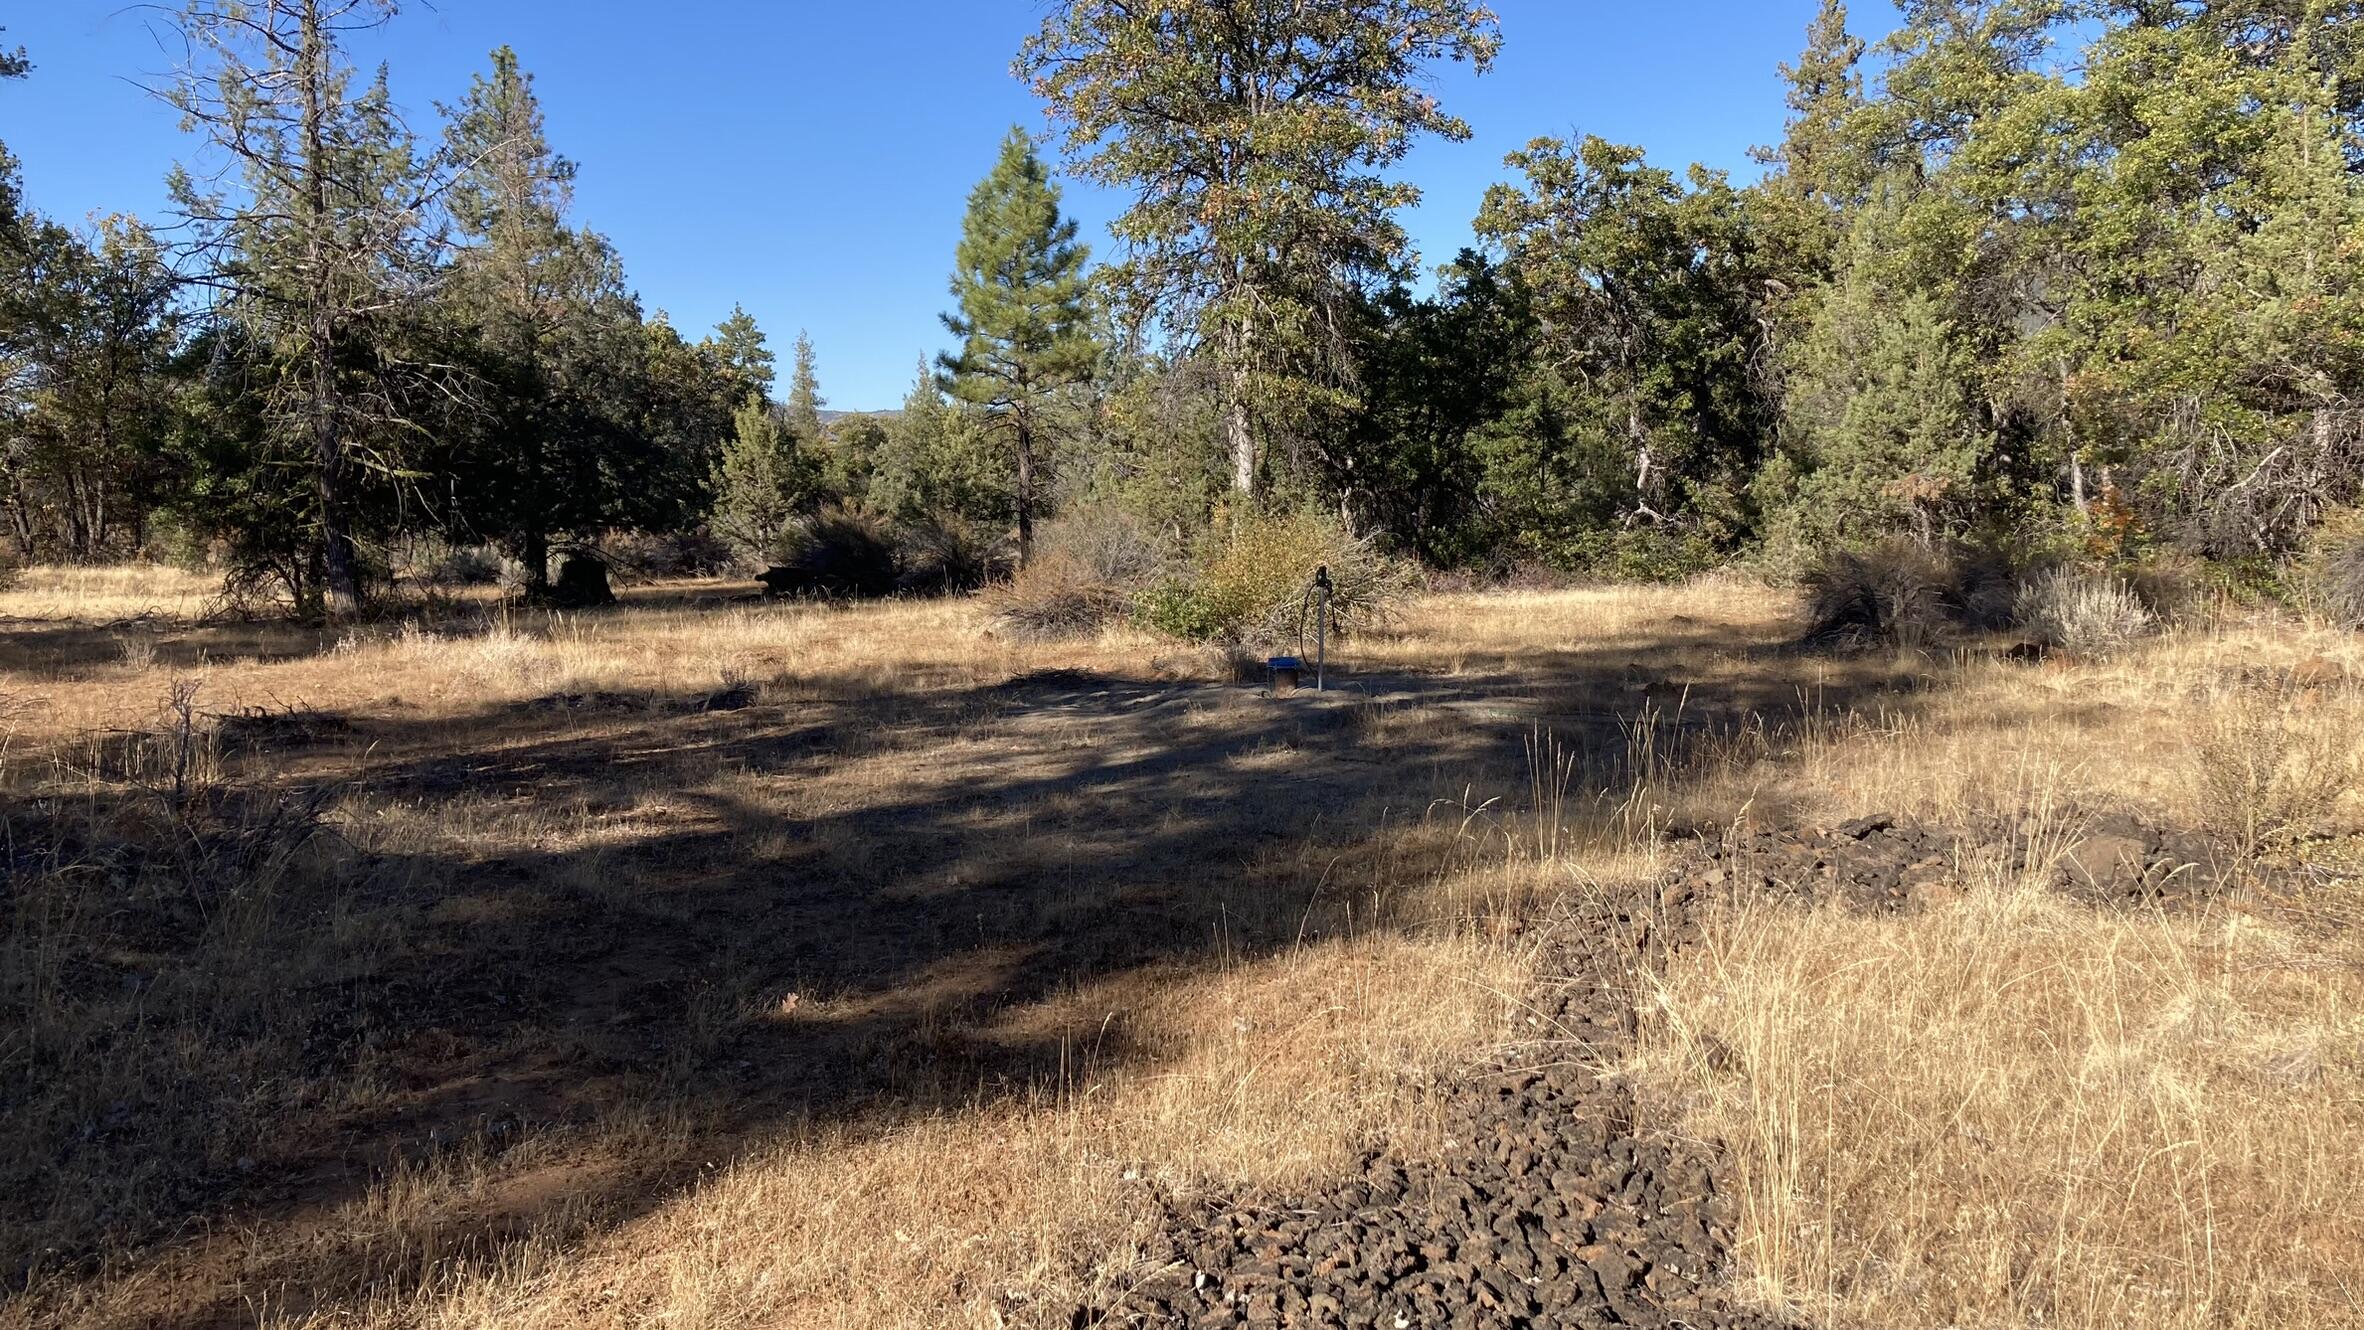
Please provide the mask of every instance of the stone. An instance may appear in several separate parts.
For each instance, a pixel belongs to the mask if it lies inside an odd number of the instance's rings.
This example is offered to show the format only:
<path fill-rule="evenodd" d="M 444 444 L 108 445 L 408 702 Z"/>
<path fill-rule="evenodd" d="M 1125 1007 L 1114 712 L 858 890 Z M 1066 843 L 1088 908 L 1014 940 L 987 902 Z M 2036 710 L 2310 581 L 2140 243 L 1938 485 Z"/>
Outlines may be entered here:
<path fill-rule="evenodd" d="M 2148 863 L 2148 848 L 2142 840 L 2117 832 L 2101 832 L 2087 835 L 2070 848 L 2063 858 L 2063 867 L 2070 873 L 2072 884 L 2106 890 L 2129 882 L 2140 884 Z"/>

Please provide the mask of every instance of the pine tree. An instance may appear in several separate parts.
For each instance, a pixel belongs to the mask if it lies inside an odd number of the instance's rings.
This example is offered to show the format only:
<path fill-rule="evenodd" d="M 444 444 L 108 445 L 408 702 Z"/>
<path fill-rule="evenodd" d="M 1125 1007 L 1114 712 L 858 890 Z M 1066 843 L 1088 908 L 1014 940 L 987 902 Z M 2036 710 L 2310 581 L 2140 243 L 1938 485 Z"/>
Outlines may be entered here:
<path fill-rule="evenodd" d="M 414 432 L 367 357 L 374 333 L 423 299 L 431 246 L 421 234 L 425 211 L 437 193 L 392 105 L 383 75 L 359 85 L 339 43 L 346 35 L 392 18 L 393 0 L 285 0 L 259 8 L 234 0 L 192 0 L 177 22 L 195 60 L 165 94 L 189 127 L 222 152 L 239 174 L 242 198 L 176 167 L 170 189 L 204 256 L 204 281 L 232 293 L 233 311 L 285 363 L 284 388 L 269 406 L 274 419 L 306 442 L 314 540 L 297 598 L 339 614 L 358 606 L 362 590 L 356 535 L 358 489 L 369 473 L 390 477 L 389 450 Z"/>
<path fill-rule="evenodd" d="M 817 445 L 823 436 L 822 408 L 827 404 L 819 390 L 814 349 L 809 336 L 800 329 L 794 352 L 794 366 L 786 408 L 787 424 L 806 445 Z"/>
<path fill-rule="evenodd" d="M 940 357 L 945 389 L 957 399 L 978 406 L 987 422 L 1007 437 L 1014 461 L 1015 520 L 1020 568 L 1030 562 L 1039 496 L 1037 470 L 1052 395 L 1089 377 L 1099 353 L 1090 325 L 1086 248 L 1076 243 L 1077 223 L 1060 215 L 1060 194 L 1024 131 L 1014 126 L 1004 141 L 995 167 L 971 194 L 950 289 L 960 310 L 943 316 L 946 328 L 963 342 L 960 351 Z"/>
<path fill-rule="evenodd" d="M 1782 143 L 1772 148 L 1754 150 L 1751 155 L 1775 169 L 1767 184 L 1774 191 L 1820 204 L 1835 212 L 1857 202 L 1870 180 L 1868 165 L 1851 134 L 1851 121 L 1865 103 L 1861 63 L 1868 45 L 1848 31 L 1848 12 L 1844 0 L 1822 0 L 1820 11 L 1808 27 L 1806 47 L 1795 64 L 1780 65 L 1790 116 Z"/>
<path fill-rule="evenodd" d="M 739 304 L 734 304 L 732 314 L 717 325 L 714 334 L 709 340 L 722 360 L 738 374 L 746 391 L 767 397 L 775 379 L 776 356 L 768 347 L 766 337 L 754 319 Z"/>
<path fill-rule="evenodd" d="M 1233 489 L 1248 507 L 1260 487 L 1260 426 L 1319 406 L 1340 404 L 1337 357 L 1322 330 L 1336 326 L 1345 284 L 1403 272 L 1410 247 L 1394 212 L 1419 201 L 1418 188 L 1386 175 L 1423 133 L 1463 141 L 1471 130 L 1419 86 L 1426 69 L 1439 60 L 1468 61 L 1484 72 L 1500 44 L 1496 19 L 1480 0 L 1301 0 L 1287 5 L 1231 0 L 1063 0 L 1021 51 L 1017 68 L 1067 128 L 1066 147 L 1083 177 L 1136 195 L 1114 229 L 1132 253 L 1111 278 L 1136 311 L 1188 336 L 1218 363 Z"/>

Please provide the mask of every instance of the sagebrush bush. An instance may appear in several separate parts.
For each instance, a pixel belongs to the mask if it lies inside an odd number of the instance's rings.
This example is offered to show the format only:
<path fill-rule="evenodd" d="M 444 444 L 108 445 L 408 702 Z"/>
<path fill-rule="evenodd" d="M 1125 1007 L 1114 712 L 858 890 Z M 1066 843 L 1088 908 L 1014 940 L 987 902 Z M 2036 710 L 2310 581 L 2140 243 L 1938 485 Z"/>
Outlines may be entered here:
<path fill-rule="evenodd" d="M 1317 569 L 1328 568 L 1333 586 L 1329 603 L 1333 633 L 1342 636 L 1384 620 L 1413 586 L 1411 571 L 1380 554 L 1368 540 L 1352 537 L 1324 515 L 1299 513 L 1256 516 L 1245 521 L 1185 579 L 1171 579 L 1152 589 L 1142 600 L 1142 618 L 1152 628 L 1185 639 L 1223 642 L 1257 650 L 1295 648 L 1312 633 L 1310 594 Z"/>
<path fill-rule="evenodd" d="M 1825 644 L 1924 647 L 1959 631 L 1990 631 L 2010 625 L 2019 582 L 2010 560 L 1997 549 L 1964 543 L 1934 549 L 1900 538 L 1862 549 L 1844 549 L 1823 553 L 1803 575 L 1811 622 L 1808 639 Z"/>
<path fill-rule="evenodd" d="M 2158 617 L 2128 582 L 2111 574 L 2092 574 L 2069 567 L 2042 572 L 2023 585 L 2017 595 L 2017 621 L 2033 637 L 2046 645 L 2096 659 L 2109 659 L 2158 629 Z"/>
<path fill-rule="evenodd" d="M 2333 810 L 2358 779 L 2359 737 L 2351 728 L 2328 722 L 2325 710 L 2302 689 L 2252 679 L 2226 686 L 2211 697 L 2191 736 L 2193 795 L 2204 826 L 2238 856 L 2247 857 L 2285 845 L 2302 836 Z"/>
<path fill-rule="evenodd" d="M 986 591 L 986 604 L 997 629 L 1008 636 L 1026 640 L 1051 640 L 1089 636 L 1124 618 L 1133 606 L 1126 588 L 1066 549 L 1055 549 L 1041 555 L 1004 582 L 993 585 Z"/>
<path fill-rule="evenodd" d="M 849 506 L 835 505 L 796 520 L 774 545 L 772 566 L 760 577 L 771 595 L 811 594 L 838 597 L 886 596 L 897 590 L 900 570 L 894 537 L 881 518 Z"/>

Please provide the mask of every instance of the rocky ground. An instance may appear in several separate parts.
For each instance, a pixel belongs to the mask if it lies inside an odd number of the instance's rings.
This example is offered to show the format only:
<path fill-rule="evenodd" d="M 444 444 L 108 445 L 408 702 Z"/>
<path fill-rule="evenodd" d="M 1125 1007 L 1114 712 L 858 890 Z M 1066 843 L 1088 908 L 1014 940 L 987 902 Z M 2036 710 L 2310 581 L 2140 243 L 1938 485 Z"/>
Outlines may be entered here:
<path fill-rule="evenodd" d="M 1923 908 L 1959 888 L 1969 861 L 2050 872 L 2059 887 L 2100 903 L 2174 901 L 2203 894 L 2216 879 L 2206 841 L 2118 816 L 2091 820 L 2070 836 L 2032 820 L 1940 829 L 1875 815 L 1823 829 L 1729 828 L 1693 836 L 1655 886 L 1573 899 L 1548 926 L 1552 983 L 1530 999 L 1544 1036 L 1460 1082 L 1442 1105 L 1449 1147 L 1442 1160 L 1404 1160 L 1383 1149 L 1367 1152 L 1353 1172 L 1301 1195 L 1211 1197 L 1166 1203 L 1144 1281 L 1109 1303 L 1068 1309 L 1069 1327 L 1348 1327 L 1352 1328 L 1683 1327 L 1755 1330 L 1789 1323 L 1738 1303 L 1724 1280 L 1733 1219 L 1716 1146 L 1672 1136 L 1630 1088 L 1595 1069 L 1613 1065 L 1635 1033 L 1634 982 L 1639 964 L 1696 937 L 1695 910 L 1744 893 L 1842 901 L 1867 911 Z"/>

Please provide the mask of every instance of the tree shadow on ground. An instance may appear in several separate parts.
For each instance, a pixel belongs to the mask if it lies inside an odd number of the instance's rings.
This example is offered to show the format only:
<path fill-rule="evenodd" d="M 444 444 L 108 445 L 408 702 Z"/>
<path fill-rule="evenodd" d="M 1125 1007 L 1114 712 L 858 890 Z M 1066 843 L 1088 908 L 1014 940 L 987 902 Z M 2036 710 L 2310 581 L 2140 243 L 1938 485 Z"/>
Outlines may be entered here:
<path fill-rule="evenodd" d="M 233 1171 L 199 1169 L 148 1229 L 315 1227 L 401 1159 L 597 1122 L 656 1103 L 683 1106 L 698 1144 L 672 1162 L 583 1172 L 528 1205 L 453 1217 L 444 1247 L 497 1253 L 542 1212 L 569 1205 L 616 1224 L 666 1204 L 707 1164 L 818 1124 L 864 1132 L 1042 1089 L 1088 1046 L 1101 1068 L 1149 1056 L 1118 1023 L 1068 1029 L 1002 1018 L 1089 983 L 1251 961 L 1347 928 L 1434 927 L 1437 916 L 1408 898 L 1471 856 L 1470 809 L 1509 806 L 1544 778 L 1613 795 L 1632 782 L 1637 751 L 1677 772 L 1691 747 L 1808 707 L 1912 709 L 1933 684 L 1876 660 L 1821 657 L 1702 623 L 1630 643 L 1514 652 L 1454 673 L 1349 674 L 1336 692 L 1273 698 L 1252 687 L 1053 673 L 976 686 L 798 676 L 728 700 L 697 693 L 558 695 L 443 717 L 336 715 L 317 732 L 262 733 L 228 755 L 232 784 L 258 798 L 342 799 L 356 849 L 259 929 L 255 955 L 294 954 L 340 917 L 367 916 L 387 940 L 329 977 L 294 963 L 273 999 L 293 1082 L 330 1087 L 367 1078 L 381 1092 L 314 1096 L 342 1107 L 269 1125 Z M 257 1297 L 294 1313 L 371 1297 L 378 1273 L 363 1259 L 324 1283 L 316 1248 L 301 1261 L 194 1262 L 173 1295 L 172 1319 L 191 1324 L 249 1322 Z M 167 940 L 90 981 L 192 963 Z M 155 1111 L 207 1111 L 167 1097 Z"/>

